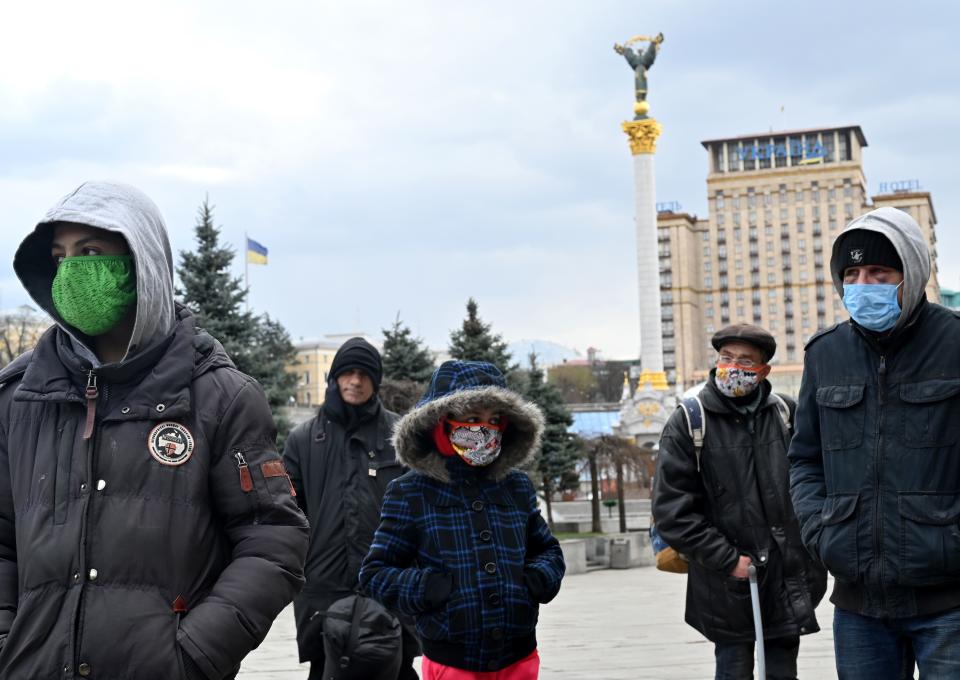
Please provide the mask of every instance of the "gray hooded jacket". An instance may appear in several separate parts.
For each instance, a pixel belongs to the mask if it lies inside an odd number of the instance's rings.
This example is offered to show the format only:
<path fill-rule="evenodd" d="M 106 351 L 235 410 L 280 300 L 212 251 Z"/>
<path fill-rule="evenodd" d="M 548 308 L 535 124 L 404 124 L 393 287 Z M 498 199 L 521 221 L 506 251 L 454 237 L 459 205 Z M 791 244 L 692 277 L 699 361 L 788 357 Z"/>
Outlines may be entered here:
<path fill-rule="evenodd" d="M 15 258 L 15 270 L 37 303 L 57 319 L 49 292 L 56 268 L 50 254 L 53 220 L 91 225 L 124 234 L 136 264 L 138 299 L 134 333 L 123 361 L 101 366 L 90 348 L 89 339 L 59 320 L 35 346 L 0 373 L 0 678 L 21 679 L 93 677 L 102 680 L 218 680 L 235 676 L 243 657 L 263 640 L 272 622 L 300 588 L 307 537 L 306 521 L 296 506 L 289 481 L 275 447 L 275 430 L 267 402 L 256 382 L 236 369 L 217 341 L 196 328 L 191 312 L 174 306 L 170 251 L 163 222 L 154 204 L 134 188 L 89 182 L 60 202 L 22 243 Z M 97 392 L 89 399 L 84 390 L 91 375 L 97 378 Z M 89 437 L 84 431 L 91 415 L 93 426 Z"/>

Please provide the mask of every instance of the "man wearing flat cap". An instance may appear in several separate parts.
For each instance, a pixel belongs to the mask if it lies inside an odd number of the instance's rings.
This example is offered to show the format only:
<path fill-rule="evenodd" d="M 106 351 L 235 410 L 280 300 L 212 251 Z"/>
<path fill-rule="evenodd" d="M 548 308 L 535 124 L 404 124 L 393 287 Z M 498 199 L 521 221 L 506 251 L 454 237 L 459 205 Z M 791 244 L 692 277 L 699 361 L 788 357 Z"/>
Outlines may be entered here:
<path fill-rule="evenodd" d="M 711 340 L 719 356 L 707 382 L 695 399 L 688 399 L 672 414 L 661 436 L 652 513 L 663 540 L 689 560 L 685 621 L 715 644 L 716 680 L 745 680 L 752 679 L 755 637 L 747 568 L 756 564 L 762 612 L 767 678 L 796 679 L 799 636 L 820 630 L 813 611 L 825 592 L 825 572 L 811 560 L 803 545 L 789 496 L 787 451 L 792 433 L 789 399 L 772 393 L 767 377 L 777 345 L 772 335 L 760 327 L 743 324 L 721 328 Z M 690 412 L 699 412 L 703 423 L 698 432 L 694 427 L 698 419 Z"/>
<path fill-rule="evenodd" d="M 301 507 L 310 524 L 310 542 L 307 556 L 305 588 L 294 602 L 301 662 L 311 662 L 309 680 L 323 679 L 325 657 L 322 638 L 316 635 L 323 613 L 335 602 L 357 591 L 360 565 L 368 550 L 379 523 L 380 508 L 387 485 L 406 471 L 397 460 L 391 437 L 398 415 L 388 410 L 380 403 L 379 392 L 383 372 L 380 353 L 373 345 L 358 337 L 349 340 L 341 346 L 331 363 L 324 403 L 315 417 L 295 428 L 287 439 L 283 456 Z M 404 626 L 401 670 L 397 678 L 401 680 L 416 679 L 417 675 L 412 666 L 413 658 L 420 653 L 418 644 L 409 627 Z"/>
<path fill-rule="evenodd" d="M 927 242 L 916 222 L 902 210 L 884 207 L 853 220 L 834 242 L 831 259 L 832 282 L 852 318 L 816 334 L 807 344 L 796 421 L 796 435 L 790 447 L 791 490 L 805 545 L 835 577 L 833 593 L 835 657 L 840 680 L 895 680 L 904 661 L 911 667 L 914 654 L 921 678 L 960 678 L 960 341 L 960 320 L 956 312 L 927 301 L 925 292 L 932 266 Z"/>

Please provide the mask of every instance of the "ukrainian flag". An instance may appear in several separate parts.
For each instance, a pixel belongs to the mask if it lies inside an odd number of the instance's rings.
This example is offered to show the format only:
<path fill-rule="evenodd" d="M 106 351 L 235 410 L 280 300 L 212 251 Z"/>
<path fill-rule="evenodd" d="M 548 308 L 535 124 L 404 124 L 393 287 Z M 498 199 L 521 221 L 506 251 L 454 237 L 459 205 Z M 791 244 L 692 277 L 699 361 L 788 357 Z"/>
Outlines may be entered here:
<path fill-rule="evenodd" d="M 247 243 L 246 254 L 248 263 L 264 265 L 268 264 L 268 249 L 256 241 L 247 237 Z"/>

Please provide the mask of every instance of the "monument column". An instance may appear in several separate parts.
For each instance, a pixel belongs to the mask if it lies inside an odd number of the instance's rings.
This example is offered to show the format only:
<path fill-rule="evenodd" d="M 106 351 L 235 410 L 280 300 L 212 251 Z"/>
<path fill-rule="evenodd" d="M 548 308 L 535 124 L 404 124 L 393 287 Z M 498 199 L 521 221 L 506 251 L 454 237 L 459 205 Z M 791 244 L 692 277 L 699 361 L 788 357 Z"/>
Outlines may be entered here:
<path fill-rule="evenodd" d="M 645 109 L 637 112 L 643 119 L 625 122 L 621 126 L 627 135 L 634 162 L 635 219 L 638 270 L 641 373 L 637 388 L 646 387 L 656 390 L 667 390 L 668 386 L 663 363 L 660 282 L 654 162 L 657 140 L 661 132 L 661 125 L 654 119 L 645 117 L 647 105 L 645 101 L 637 103 L 636 107 Z"/>

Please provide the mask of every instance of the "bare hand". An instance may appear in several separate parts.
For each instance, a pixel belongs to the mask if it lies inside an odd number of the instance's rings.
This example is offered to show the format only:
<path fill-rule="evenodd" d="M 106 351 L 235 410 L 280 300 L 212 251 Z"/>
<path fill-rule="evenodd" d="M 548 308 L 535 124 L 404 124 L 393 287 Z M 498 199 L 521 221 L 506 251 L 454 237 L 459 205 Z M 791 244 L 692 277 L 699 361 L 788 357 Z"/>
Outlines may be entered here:
<path fill-rule="evenodd" d="M 748 579 L 748 568 L 752 563 L 751 557 L 744 555 L 740 555 L 737 565 L 734 568 L 730 573 L 731 577 L 739 579 Z"/>

